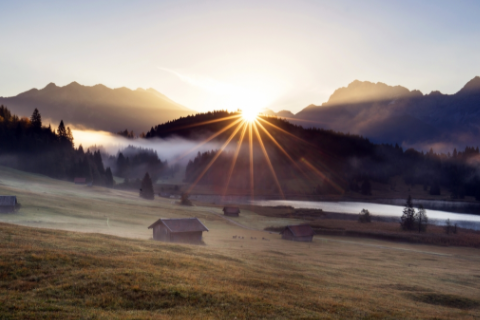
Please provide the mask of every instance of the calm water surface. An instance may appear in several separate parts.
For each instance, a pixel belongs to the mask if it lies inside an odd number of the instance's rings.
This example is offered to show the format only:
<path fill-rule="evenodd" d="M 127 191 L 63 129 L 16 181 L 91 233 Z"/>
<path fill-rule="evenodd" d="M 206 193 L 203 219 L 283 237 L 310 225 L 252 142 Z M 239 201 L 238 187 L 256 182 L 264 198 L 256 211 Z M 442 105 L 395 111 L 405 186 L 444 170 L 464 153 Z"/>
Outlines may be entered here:
<path fill-rule="evenodd" d="M 402 214 L 403 206 L 357 202 L 336 202 L 304 201 L 282 200 L 255 200 L 252 204 L 263 206 L 276 206 L 283 205 L 298 208 L 321 209 L 328 212 L 346 213 L 357 214 L 363 209 L 369 210 L 372 215 L 394 217 L 400 217 Z M 433 210 L 427 210 L 427 215 L 430 220 L 436 220 L 435 222 L 442 224 L 449 218 L 452 222 L 456 221 L 460 222 L 480 224 L 480 216 L 469 214 L 461 214 L 443 211 Z"/>

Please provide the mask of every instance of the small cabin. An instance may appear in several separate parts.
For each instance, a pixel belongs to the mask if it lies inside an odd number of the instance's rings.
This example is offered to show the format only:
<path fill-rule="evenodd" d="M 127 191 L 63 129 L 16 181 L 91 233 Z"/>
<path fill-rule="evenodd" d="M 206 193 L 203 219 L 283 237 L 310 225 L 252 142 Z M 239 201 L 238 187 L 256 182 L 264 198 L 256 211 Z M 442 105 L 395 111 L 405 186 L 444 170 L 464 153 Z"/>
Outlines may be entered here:
<path fill-rule="evenodd" d="M 282 239 L 294 241 L 307 242 L 312 242 L 314 234 L 314 230 L 312 229 L 310 225 L 306 224 L 302 225 L 292 225 L 286 226 L 282 234 Z"/>
<path fill-rule="evenodd" d="M 223 210 L 225 216 L 236 217 L 238 217 L 240 212 L 240 209 L 237 207 L 224 207 Z"/>
<path fill-rule="evenodd" d="M 74 178 L 74 183 L 80 185 L 86 185 L 87 181 L 86 183 L 86 178 L 85 178 L 78 177 Z"/>
<path fill-rule="evenodd" d="M 15 212 L 15 211 L 17 207 L 17 200 L 16 196 L 6 196 L 0 195 L 0 213 L 10 213 Z"/>
<path fill-rule="evenodd" d="M 194 244 L 198 244 L 202 243 L 202 237 L 203 231 L 209 231 L 207 227 L 197 218 L 180 218 L 176 219 L 160 219 L 147 228 L 149 229 L 153 229 L 153 239 L 158 241 L 171 242 Z"/>

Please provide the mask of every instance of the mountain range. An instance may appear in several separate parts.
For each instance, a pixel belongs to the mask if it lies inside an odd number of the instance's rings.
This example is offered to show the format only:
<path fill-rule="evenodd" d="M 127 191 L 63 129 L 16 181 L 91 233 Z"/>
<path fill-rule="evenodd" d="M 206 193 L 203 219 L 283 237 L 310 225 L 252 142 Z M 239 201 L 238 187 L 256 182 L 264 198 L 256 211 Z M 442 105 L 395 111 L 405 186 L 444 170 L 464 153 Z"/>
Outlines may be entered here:
<path fill-rule="evenodd" d="M 32 89 L 12 97 L 0 97 L 0 105 L 5 105 L 16 114 L 29 117 L 35 108 L 38 108 L 44 118 L 56 124 L 62 120 L 67 124 L 83 128 L 116 132 L 127 128 L 138 134 L 149 129 L 152 124 L 161 123 L 192 114 L 195 112 L 177 103 L 152 88 L 131 90 L 125 87 L 112 89 L 100 84 L 93 86 L 84 86 L 73 82 L 61 88 L 52 82 L 42 89 Z"/>
<path fill-rule="evenodd" d="M 441 93 L 436 90 L 426 95 L 417 90 L 409 90 L 401 86 L 389 86 L 383 83 L 362 82 L 357 80 L 342 88 L 336 90 L 330 97 L 328 101 L 320 106 L 311 105 L 303 109 L 293 117 L 289 117 L 289 121 L 307 127 L 317 127 L 341 132 L 359 134 L 370 139 L 375 142 L 397 143 L 404 146 L 412 146 L 422 149 L 434 148 L 441 151 L 455 147 L 475 146 L 479 144 L 478 137 L 480 133 L 480 77 L 475 77 L 456 93 L 451 95 Z"/>
<path fill-rule="evenodd" d="M 437 91 L 426 94 L 400 86 L 390 86 L 380 82 L 376 83 L 355 80 L 346 87 L 337 89 L 323 105 L 310 105 L 296 114 L 286 110 L 276 112 L 266 109 L 261 112 L 266 115 L 278 116 L 298 125 L 327 129 L 345 133 L 359 134 L 377 143 L 397 143 L 403 146 L 426 150 L 432 147 L 437 151 L 451 151 L 454 147 L 477 146 L 480 132 L 480 77 L 475 77 L 455 94 L 443 94 Z M 152 88 L 132 90 L 125 88 L 112 89 L 103 85 L 85 86 L 73 82 L 61 88 L 52 82 L 42 89 L 32 89 L 13 97 L 0 97 L 0 105 L 5 105 L 16 114 L 29 117 L 35 108 L 39 109 L 45 119 L 55 122 L 63 120 L 69 125 L 84 128 L 114 132 L 126 129 L 139 133 L 148 131 L 152 126 L 197 113 L 170 99 Z"/>

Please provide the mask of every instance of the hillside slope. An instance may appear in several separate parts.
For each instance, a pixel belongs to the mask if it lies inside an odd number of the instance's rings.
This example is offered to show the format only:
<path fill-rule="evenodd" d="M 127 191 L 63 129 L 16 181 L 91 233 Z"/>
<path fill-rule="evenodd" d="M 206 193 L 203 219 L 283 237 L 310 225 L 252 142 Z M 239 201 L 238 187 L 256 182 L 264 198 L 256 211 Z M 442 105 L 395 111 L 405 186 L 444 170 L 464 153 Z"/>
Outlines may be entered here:
<path fill-rule="evenodd" d="M 195 112 L 171 100 L 152 88 L 146 90 L 142 89 L 132 90 L 125 88 L 112 89 L 100 84 L 93 86 L 84 86 L 74 82 L 61 88 L 52 82 L 42 89 L 32 89 L 13 97 L 0 97 L 0 102 L 18 115 L 30 117 L 34 108 L 38 108 L 44 117 L 58 123 L 62 119 L 67 123 L 86 128 L 116 132 L 127 128 L 137 133 L 145 132 L 154 123 L 160 123 L 191 114 Z"/>
<path fill-rule="evenodd" d="M 219 207 L 184 207 L 173 204 L 169 199 L 141 200 L 137 194 L 102 188 L 89 188 L 0 167 L 0 194 L 16 194 L 23 206 L 18 213 L 0 216 L 0 230 L 0 318 L 17 319 L 188 319 L 196 318 L 221 319 L 424 319 L 429 317 L 439 319 L 470 319 L 480 316 L 478 256 L 477 249 L 398 244 L 370 240 L 315 237 L 313 243 L 301 243 L 282 240 L 278 234 L 243 229 L 216 215 L 222 213 Z M 205 246 L 170 244 L 148 240 L 152 232 L 146 227 L 158 218 L 198 216 L 210 230 L 204 234 Z M 299 224 L 302 220 L 257 216 L 244 210 L 240 219 L 249 219 L 251 226 L 273 225 L 277 222 Z M 415 265 L 415 272 L 398 272 Z M 83 231 L 79 232 L 63 231 L 57 229 Z M 234 240 L 233 235 L 243 236 Z"/>

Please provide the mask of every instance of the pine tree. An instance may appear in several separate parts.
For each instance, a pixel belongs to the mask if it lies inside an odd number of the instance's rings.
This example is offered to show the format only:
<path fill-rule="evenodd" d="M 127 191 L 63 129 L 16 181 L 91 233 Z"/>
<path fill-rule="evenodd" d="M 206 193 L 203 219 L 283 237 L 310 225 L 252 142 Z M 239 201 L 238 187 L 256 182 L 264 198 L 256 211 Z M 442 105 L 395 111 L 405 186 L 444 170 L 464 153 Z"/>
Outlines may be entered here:
<path fill-rule="evenodd" d="M 36 107 L 32 114 L 31 118 L 30 118 L 32 126 L 35 129 L 40 129 L 42 126 L 42 122 L 41 115 L 38 110 Z"/>
<path fill-rule="evenodd" d="M 154 198 L 154 193 L 152 181 L 149 174 L 147 173 L 146 173 L 141 183 L 140 193 L 140 197 L 151 200 L 155 199 Z"/>
<path fill-rule="evenodd" d="M 368 179 L 367 179 L 365 180 L 364 180 L 361 186 L 361 194 L 364 195 L 372 195 L 371 190 L 371 185 Z"/>
<path fill-rule="evenodd" d="M 59 125 L 57 130 L 57 134 L 61 140 L 67 138 L 67 131 L 64 124 L 63 120 L 62 119 Z"/>
<path fill-rule="evenodd" d="M 98 150 L 94 152 L 93 157 L 94 162 L 99 173 L 103 175 L 105 172 L 104 166 L 103 163 L 100 152 L 99 150 Z"/>
<path fill-rule="evenodd" d="M 428 220 L 428 218 L 425 210 L 422 204 L 420 204 L 418 208 L 418 212 L 416 214 L 415 218 L 418 228 L 418 232 L 425 232 L 427 228 Z"/>
<path fill-rule="evenodd" d="M 114 184 L 114 181 L 111 169 L 109 168 L 111 167 L 107 167 L 107 169 L 105 171 L 105 181 L 106 187 L 111 188 L 113 188 Z"/>
<path fill-rule="evenodd" d="M 74 141 L 73 135 L 70 128 L 68 127 L 67 126 L 66 133 L 66 137 L 69 142 L 73 144 L 73 139 Z"/>
<path fill-rule="evenodd" d="M 413 207 L 411 196 L 409 195 L 404 209 L 403 212 L 400 223 L 403 230 L 413 230 L 415 227 L 415 210 Z"/>
<path fill-rule="evenodd" d="M 435 181 L 431 186 L 429 192 L 430 195 L 439 195 L 441 194 L 441 190 L 439 185 L 438 182 Z"/>

